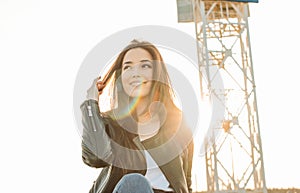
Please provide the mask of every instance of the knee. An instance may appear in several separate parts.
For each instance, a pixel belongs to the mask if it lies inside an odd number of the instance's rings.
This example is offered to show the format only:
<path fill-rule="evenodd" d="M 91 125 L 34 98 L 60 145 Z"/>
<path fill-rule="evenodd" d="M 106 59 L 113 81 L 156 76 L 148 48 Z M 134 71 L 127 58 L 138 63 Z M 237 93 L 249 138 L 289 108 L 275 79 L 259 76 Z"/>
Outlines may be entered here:
<path fill-rule="evenodd" d="M 139 193 L 153 193 L 152 187 L 151 186 L 147 179 L 142 175 L 138 173 L 130 173 L 132 174 L 127 174 L 123 176 L 116 186 L 113 192 L 116 193 L 130 193 L 134 192 Z"/>
<path fill-rule="evenodd" d="M 147 182 L 147 180 L 142 174 L 136 173 L 129 173 L 131 174 L 127 174 L 123 176 L 121 180 L 124 181 L 143 182 L 143 181 Z"/>

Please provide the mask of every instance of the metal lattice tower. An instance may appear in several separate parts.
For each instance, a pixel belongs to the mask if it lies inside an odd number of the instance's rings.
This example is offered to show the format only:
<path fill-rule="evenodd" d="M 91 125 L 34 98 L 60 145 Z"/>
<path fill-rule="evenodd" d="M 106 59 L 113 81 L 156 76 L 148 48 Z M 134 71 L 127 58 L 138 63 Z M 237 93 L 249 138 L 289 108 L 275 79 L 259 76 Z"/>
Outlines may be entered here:
<path fill-rule="evenodd" d="M 267 193 L 264 170 L 263 154 L 261 142 L 255 83 L 254 78 L 250 44 L 248 20 L 249 14 L 248 1 L 240 2 L 235 1 L 201 0 L 177 0 L 179 22 L 195 22 L 196 36 L 198 44 L 198 56 L 200 75 L 201 95 L 216 99 L 224 106 L 225 114 L 209 131 L 206 137 L 205 145 L 206 151 L 205 156 L 207 184 L 207 190 L 209 193 L 218 192 L 245 192 L 249 191 Z M 222 77 L 223 83 L 222 89 L 215 87 L 216 73 Z"/>

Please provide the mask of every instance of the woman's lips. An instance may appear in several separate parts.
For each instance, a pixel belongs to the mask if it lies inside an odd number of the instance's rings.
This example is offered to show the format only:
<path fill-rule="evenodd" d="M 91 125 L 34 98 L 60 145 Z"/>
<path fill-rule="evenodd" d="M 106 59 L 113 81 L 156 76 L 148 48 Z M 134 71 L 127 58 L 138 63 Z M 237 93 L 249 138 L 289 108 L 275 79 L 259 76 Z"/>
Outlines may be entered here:
<path fill-rule="evenodd" d="M 145 84 L 149 81 L 134 81 L 129 84 L 132 86 L 139 86 L 143 84 Z"/>

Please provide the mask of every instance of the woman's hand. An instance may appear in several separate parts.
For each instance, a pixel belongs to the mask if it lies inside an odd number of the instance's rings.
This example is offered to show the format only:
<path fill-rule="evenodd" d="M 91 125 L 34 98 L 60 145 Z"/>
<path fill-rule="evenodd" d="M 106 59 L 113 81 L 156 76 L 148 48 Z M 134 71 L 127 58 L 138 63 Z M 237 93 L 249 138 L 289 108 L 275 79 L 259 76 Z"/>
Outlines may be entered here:
<path fill-rule="evenodd" d="M 100 77 L 95 79 L 94 80 L 91 86 L 87 91 L 87 99 L 92 99 L 98 101 L 99 101 L 99 95 L 102 94 L 103 88 L 104 90 L 105 84 L 104 85 L 103 81 L 100 81 Z"/>
<path fill-rule="evenodd" d="M 103 90 L 105 87 L 105 83 L 99 79 L 101 78 L 100 76 L 97 80 L 96 85 L 98 90 L 98 94 L 101 95 L 103 91 Z"/>

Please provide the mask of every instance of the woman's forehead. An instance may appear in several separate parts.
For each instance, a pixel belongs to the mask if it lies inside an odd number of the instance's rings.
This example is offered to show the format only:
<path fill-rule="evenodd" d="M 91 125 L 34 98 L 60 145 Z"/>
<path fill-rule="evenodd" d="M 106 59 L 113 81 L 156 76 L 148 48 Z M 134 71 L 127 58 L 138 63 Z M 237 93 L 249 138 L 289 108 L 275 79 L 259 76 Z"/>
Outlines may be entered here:
<path fill-rule="evenodd" d="M 154 59 L 153 58 L 150 53 L 146 50 L 142 48 L 133 48 L 135 49 L 130 49 L 124 56 L 122 64 L 123 62 L 123 64 L 128 63 L 135 62 L 148 61 L 146 60 L 150 61 Z"/>

